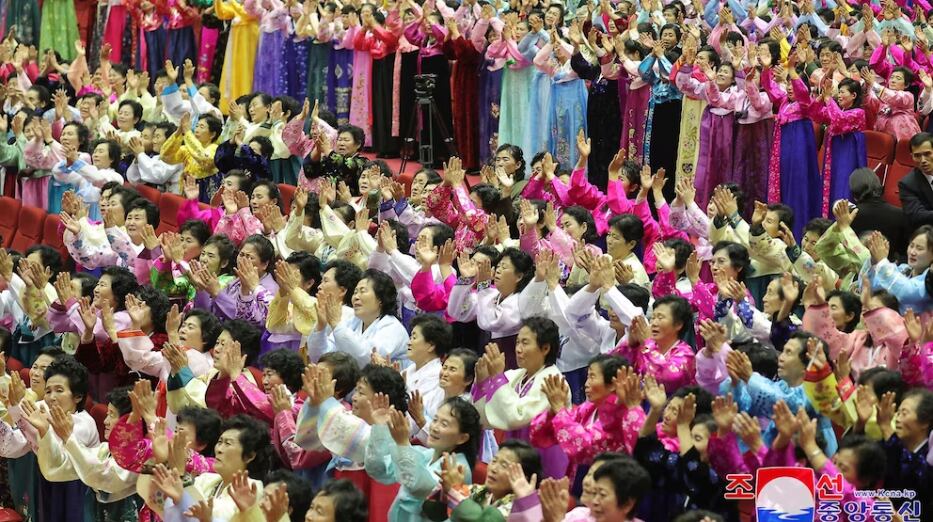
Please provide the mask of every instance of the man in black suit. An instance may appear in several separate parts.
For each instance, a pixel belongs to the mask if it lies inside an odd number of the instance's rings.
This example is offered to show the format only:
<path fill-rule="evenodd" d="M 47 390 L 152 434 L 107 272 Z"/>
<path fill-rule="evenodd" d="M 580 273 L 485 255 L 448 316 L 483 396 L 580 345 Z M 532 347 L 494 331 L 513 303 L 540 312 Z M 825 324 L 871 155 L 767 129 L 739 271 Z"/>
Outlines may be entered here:
<path fill-rule="evenodd" d="M 908 221 L 913 228 L 926 224 L 933 224 L 933 133 L 921 132 L 912 137 L 910 142 L 911 152 L 915 167 L 911 172 L 899 181 L 900 199 L 904 213 Z"/>

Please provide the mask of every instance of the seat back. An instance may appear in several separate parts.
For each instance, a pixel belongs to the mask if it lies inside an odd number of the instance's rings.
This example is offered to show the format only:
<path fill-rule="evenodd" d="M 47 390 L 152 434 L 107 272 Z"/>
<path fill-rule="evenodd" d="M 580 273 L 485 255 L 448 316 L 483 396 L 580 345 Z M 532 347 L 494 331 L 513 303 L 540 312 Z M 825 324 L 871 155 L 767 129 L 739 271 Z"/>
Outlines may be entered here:
<path fill-rule="evenodd" d="M 914 167 L 908 166 L 895 162 L 888 170 L 883 187 L 883 199 L 889 203 L 897 207 L 901 208 L 901 203 L 899 195 L 899 181 L 908 174 L 909 174 Z"/>
<path fill-rule="evenodd" d="M 46 211 L 40 208 L 27 206 L 23 206 L 20 211 L 18 226 L 13 237 L 11 248 L 20 252 L 25 252 L 29 247 L 39 244 L 43 234 L 44 224 L 46 217 Z"/>
<path fill-rule="evenodd" d="M 61 224 L 61 220 L 59 214 L 48 214 L 44 221 L 41 242 L 57 250 L 61 254 L 63 262 L 63 269 L 70 270 L 74 267 L 73 262 L 63 242 L 63 234 L 64 230 Z"/>
<path fill-rule="evenodd" d="M 160 201 L 162 196 L 162 192 L 156 188 L 143 184 L 137 184 L 132 186 L 139 194 L 158 206 L 160 205 Z"/>
<path fill-rule="evenodd" d="M 21 206 L 21 201 L 10 197 L 2 196 L 0 199 L 0 234 L 3 240 L 2 246 L 6 248 L 11 246 L 18 225 Z"/>
<path fill-rule="evenodd" d="M 290 184 L 280 183 L 278 186 L 282 203 L 283 211 L 287 217 L 290 213 L 291 205 L 296 191 L 296 187 Z"/>
<path fill-rule="evenodd" d="M 893 162 L 895 151 L 895 145 L 896 141 L 893 135 L 881 132 L 866 130 L 864 134 L 866 142 L 866 148 L 868 164 L 870 168 L 874 169 L 879 178 L 883 180 L 889 164 Z"/>
<path fill-rule="evenodd" d="M 179 209 L 185 200 L 183 197 L 177 195 L 164 193 L 160 200 L 160 214 L 161 222 L 157 230 L 157 235 L 168 230 L 173 231 L 177 231 L 179 226 L 177 222 L 177 215 Z"/>

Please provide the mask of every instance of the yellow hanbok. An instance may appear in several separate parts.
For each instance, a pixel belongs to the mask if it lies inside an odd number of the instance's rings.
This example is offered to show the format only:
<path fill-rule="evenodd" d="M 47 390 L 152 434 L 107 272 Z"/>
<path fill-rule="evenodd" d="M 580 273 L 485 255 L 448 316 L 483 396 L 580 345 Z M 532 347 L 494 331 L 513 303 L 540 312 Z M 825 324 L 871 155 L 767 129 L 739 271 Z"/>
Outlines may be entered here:
<path fill-rule="evenodd" d="M 259 20 L 249 15 L 246 7 L 237 0 L 226 1 L 220 0 L 214 0 L 215 15 L 222 20 L 232 20 L 231 27 L 226 49 L 219 88 L 221 93 L 220 104 L 220 109 L 224 114 L 228 113 L 229 103 L 241 96 L 252 92 L 253 75 L 259 36 Z M 254 2 L 257 0 L 246 0 L 246 2 Z"/>

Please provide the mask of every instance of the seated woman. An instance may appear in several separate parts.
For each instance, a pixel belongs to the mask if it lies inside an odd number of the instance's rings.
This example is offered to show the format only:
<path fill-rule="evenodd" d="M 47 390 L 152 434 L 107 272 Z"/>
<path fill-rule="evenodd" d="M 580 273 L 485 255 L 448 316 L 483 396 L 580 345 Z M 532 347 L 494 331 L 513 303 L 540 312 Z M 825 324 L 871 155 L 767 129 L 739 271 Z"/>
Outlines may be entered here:
<path fill-rule="evenodd" d="M 473 400 L 486 426 L 507 431 L 506 437 L 529 440 L 532 420 L 548 408 L 549 402 L 544 390 L 544 383 L 549 376 L 560 376 L 560 372 L 555 365 L 560 349 L 560 338 L 557 325 L 549 319 L 534 317 L 523 321 L 516 346 L 519 369 L 506 371 L 505 357 L 494 344 L 487 345 L 486 353 L 476 364 L 476 381 L 472 389 Z M 544 475 L 551 477 L 564 476 L 567 466 L 567 457 L 557 444 L 547 448 L 541 448 Z M 570 400 L 569 388 L 566 392 L 566 399 Z"/>
<path fill-rule="evenodd" d="M 241 506 L 250 506 L 262 496 L 263 485 L 259 477 L 265 477 L 270 465 L 271 450 L 267 426 L 260 421 L 245 415 L 238 415 L 225 421 L 222 433 L 215 448 L 216 459 L 213 472 L 198 475 L 190 486 L 184 487 L 176 470 L 169 471 L 162 465 L 157 466 L 151 483 L 164 494 L 164 508 L 165 518 L 175 517 L 183 521 L 183 515 L 198 499 L 213 498 L 213 518 L 229 520 L 243 510 Z M 148 506 L 156 512 L 160 511 L 155 495 L 144 498 Z M 252 493 L 252 501 L 247 500 L 251 491 L 260 493 Z"/>
<path fill-rule="evenodd" d="M 871 284 L 873 290 L 885 289 L 898 298 L 901 313 L 905 313 L 909 308 L 920 314 L 927 312 L 933 305 L 933 299 L 926 291 L 925 276 L 933 260 L 933 226 L 925 225 L 916 229 L 909 239 L 907 263 L 897 266 L 888 260 L 890 246 L 888 240 L 876 231 L 868 239 L 867 246 L 870 253 L 870 259 L 862 269 Z"/>
<path fill-rule="evenodd" d="M 348 319 L 344 317 L 341 300 L 332 291 L 326 290 L 318 293 L 318 318 L 316 330 L 309 336 L 307 345 L 310 360 L 318 360 L 323 353 L 338 351 L 350 354 L 362 366 L 366 364 L 374 352 L 392 362 L 398 362 L 405 366 L 408 362 L 405 352 L 409 337 L 404 327 L 398 319 L 397 291 L 391 277 L 379 271 L 371 269 L 364 272 L 355 289 L 352 298 L 354 317 Z"/>
<path fill-rule="evenodd" d="M 315 294 L 321 281 L 321 264 L 318 258 L 307 252 L 292 252 L 285 261 L 277 260 L 274 273 L 279 288 L 269 305 L 266 327 L 269 334 L 267 341 L 272 346 L 289 348 L 297 352 L 301 344 L 302 338 L 310 334 L 316 320 L 316 312 L 314 308 L 316 304 Z"/>
<path fill-rule="evenodd" d="M 475 320 L 480 329 L 489 332 L 491 341 L 497 343 L 505 355 L 507 367 L 511 369 L 517 367 L 515 337 L 522 325 L 519 304 L 520 293 L 534 277 L 534 265 L 531 256 L 517 248 L 507 248 L 502 253 L 493 272 L 490 260 L 484 259 L 476 263 L 462 255 L 459 261 L 460 278 L 451 291 L 447 309 L 447 313 L 454 319 L 461 322 L 469 322 Z"/>
<path fill-rule="evenodd" d="M 426 447 L 411 445 L 409 423 L 404 413 L 389 407 L 388 397 L 380 394 L 373 402 L 372 416 L 374 423 L 366 448 L 365 469 L 370 476 L 385 484 L 400 483 L 401 488 L 389 511 L 389 520 L 420 520 L 425 499 L 431 495 L 439 485 L 438 477 L 442 467 L 463 469 L 463 480 L 469 484 L 478 453 L 481 428 L 479 414 L 469 402 L 459 397 L 448 399 L 438 410 L 432 422 Z"/>

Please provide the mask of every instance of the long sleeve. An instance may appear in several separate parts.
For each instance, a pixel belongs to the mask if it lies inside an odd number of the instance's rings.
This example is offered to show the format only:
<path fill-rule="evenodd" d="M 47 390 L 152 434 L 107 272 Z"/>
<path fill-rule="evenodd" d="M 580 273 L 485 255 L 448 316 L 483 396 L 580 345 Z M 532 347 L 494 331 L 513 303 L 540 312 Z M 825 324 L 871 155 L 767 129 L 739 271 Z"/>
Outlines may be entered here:
<path fill-rule="evenodd" d="M 289 468 L 293 470 L 310 469 L 325 463 L 331 459 L 331 453 L 321 449 L 313 451 L 303 449 L 295 442 L 296 430 L 296 421 L 291 411 L 284 411 L 276 414 L 273 424 L 272 437 L 279 455 Z"/>
<path fill-rule="evenodd" d="M 504 430 L 514 430 L 523 428 L 530 425 L 531 421 L 539 414 L 548 408 L 548 401 L 542 389 L 542 384 L 545 377 L 549 375 L 559 375 L 559 370 L 552 366 L 544 369 L 535 376 L 531 388 L 524 396 L 520 396 L 509 382 L 507 375 L 524 370 L 513 370 L 492 378 L 490 387 L 494 389 L 484 408 L 486 420 L 491 427 Z"/>
<path fill-rule="evenodd" d="M 491 287 L 477 292 L 476 320 L 479 327 L 484 330 L 492 332 L 517 332 L 521 324 L 521 314 L 518 308 L 518 295 L 512 295 L 502 300 L 498 291 Z"/>
<path fill-rule="evenodd" d="M 205 396 L 205 401 L 208 407 L 217 410 L 223 417 L 227 418 L 237 414 L 243 413 L 271 424 L 274 417 L 274 412 L 267 395 L 255 384 L 248 379 L 245 373 L 241 373 L 236 379 L 231 381 L 230 376 L 218 377 L 213 378 L 208 385 Z"/>
<path fill-rule="evenodd" d="M 348 411 L 336 399 L 330 398 L 322 403 L 319 408 L 314 408 L 306 401 L 297 420 L 298 429 L 295 440 L 298 445 L 307 450 L 317 450 L 321 448 L 325 448 L 335 455 L 344 457 L 354 462 L 360 463 L 365 461 L 365 449 L 370 438 L 371 428 L 368 424 Z"/>

